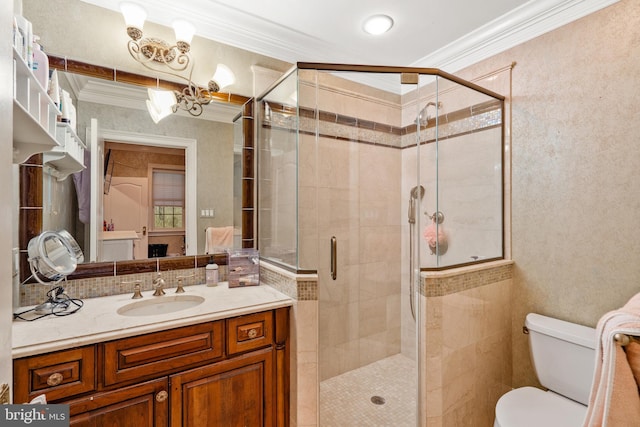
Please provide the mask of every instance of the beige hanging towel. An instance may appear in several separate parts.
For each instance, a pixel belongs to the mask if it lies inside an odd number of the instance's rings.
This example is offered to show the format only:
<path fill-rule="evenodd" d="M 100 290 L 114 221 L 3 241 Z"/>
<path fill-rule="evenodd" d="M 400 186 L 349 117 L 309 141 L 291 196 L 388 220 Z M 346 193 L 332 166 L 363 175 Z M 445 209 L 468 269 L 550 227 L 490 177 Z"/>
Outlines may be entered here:
<path fill-rule="evenodd" d="M 640 379 L 640 353 L 636 339 L 640 334 L 640 293 L 633 297 L 622 308 L 605 314 L 598 323 L 597 332 L 600 338 L 596 359 L 596 368 L 584 427 L 626 427 L 640 425 L 640 399 L 638 379 Z M 624 334 L 633 338 L 625 349 L 613 338 L 617 334 Z"/>
<path fill-rule="evenodd" d="M 207 254 L 233 247 L 234 230 L 233 226 L 227 226 L 223 227 L 206 227 L 205 253 Z"/>

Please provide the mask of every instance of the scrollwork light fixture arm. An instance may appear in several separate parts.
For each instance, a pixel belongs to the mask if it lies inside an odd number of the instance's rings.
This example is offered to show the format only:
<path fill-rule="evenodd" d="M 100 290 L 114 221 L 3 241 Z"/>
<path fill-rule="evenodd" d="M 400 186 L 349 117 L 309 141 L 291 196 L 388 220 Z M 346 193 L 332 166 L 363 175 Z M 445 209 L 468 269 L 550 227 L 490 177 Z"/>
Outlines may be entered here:
<path fill-rule="evenodd" d="M 174 91 L 176 104 L 169 107 L 174 113 L 181 109 L 187 111 L 194 116 L 202 115 L 204 105 L 209 104 L 213 98 L 212 93 L 220 91 L 220 85 L 231 84 L 236 80 L 228 68 L 219 64 L 218 69 L 223 69 L 224 77 L 214 76 L 208 83 L 207 88 L 202 88 L 193 82 L 192 77 L 195 61 L 190 54 L 190 44 L 195 28 L 190 24 L 184 21 L 174 22 L 174 28 L 176 32 L 176 43 L 172 45 L 161 39 L 143 36 L 142 27 L 147 13 L 138 5 L 127 3 L 125 7 L 121 6 L 127 25 L 127 33 L 130 38 L 127 44 L 127 48 L 132 58 L 149 70 L 172 76 L 186 82 L 183 91 Z M 130 13 L 132 11 L 139 16 L 127 17 L 125 10 Z M 187 71 L 188 78 L 179 73 Z M 155 106 L 161 109 L 164 111 L 164 106 Z M 213 79 L 220 79 L 220 84 Z"/>

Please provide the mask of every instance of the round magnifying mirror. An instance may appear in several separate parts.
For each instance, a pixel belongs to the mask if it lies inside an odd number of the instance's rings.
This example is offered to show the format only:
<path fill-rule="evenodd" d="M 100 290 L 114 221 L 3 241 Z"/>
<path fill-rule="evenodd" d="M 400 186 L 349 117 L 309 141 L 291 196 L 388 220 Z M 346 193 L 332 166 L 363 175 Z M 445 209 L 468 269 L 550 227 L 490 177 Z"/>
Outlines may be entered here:
<path fill-rule="evenodd" d="M 35 277 L 40 283 L 44 283 L 36 273 L 37 273 L 51 280 L 60 280 L 75 271 L 80 258 L 83 259 L 82 252 L 77 243 L 69 234 L 65 229 L 63 233 L 50 231 L 45 231 L 31 240 L 28 245 L 28 253 L 31 270 Z"/>

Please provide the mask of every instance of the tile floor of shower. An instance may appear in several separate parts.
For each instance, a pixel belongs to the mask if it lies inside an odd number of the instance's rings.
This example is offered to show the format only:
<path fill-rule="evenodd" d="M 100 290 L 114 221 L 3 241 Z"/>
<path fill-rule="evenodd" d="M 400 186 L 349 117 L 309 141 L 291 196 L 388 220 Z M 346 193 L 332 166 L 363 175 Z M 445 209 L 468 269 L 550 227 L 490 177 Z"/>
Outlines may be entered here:
<path fill-rule="evenodd" d="M 397 354 L 365 366 L 322 381 L 320 385 L 320 427 L 411 427 L 416 425 L 416 409 L 417 369 L 415 361 L 401 354 Z M 386 402 L 380 405 L 372 402 L 372 396 L 381 396 Z"/>

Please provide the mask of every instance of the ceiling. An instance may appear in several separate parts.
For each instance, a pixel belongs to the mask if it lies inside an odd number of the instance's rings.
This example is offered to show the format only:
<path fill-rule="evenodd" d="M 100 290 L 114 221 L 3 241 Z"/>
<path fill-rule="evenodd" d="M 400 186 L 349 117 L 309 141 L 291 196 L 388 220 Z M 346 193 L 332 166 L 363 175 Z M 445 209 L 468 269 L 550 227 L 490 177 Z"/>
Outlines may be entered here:
<path fill-rule="evenodd" d="M 462 68 L 614 3 L 619 0 L 329 0 L 312 2 L 300 0 L 135 0 L 147 10 L 149 21 L 168 26 L 176 16 L 192 22 L 196 27 L 198 36 L 291 63 L 310 62 L 427 67 L 439 68 L 452 73 Z M 387 34 L 372 37 L 361 30 L 365 18 L 374 14 L 387 14 L 394 19 L 395 25 Z M 111 0 L 82 0 L 88 3 L 116 11 L 119 2 Z"/>
<path fill-rule="evenodd" d="M 610 5 L 619 0 L 388 0 L 326 0 L 315 2 L 299 0 L 192 0 L 181 2 L 173 0 L 126 0 L 137 2 L 147 10 L 148 21 L 168 27 L 176 16 L 191 21 L 197 28 L 197 36 L 291 64 L 298 62 L 313 62 L 438 68 L 451 73 Z M 146 110 L 146 91 L 76 76 L 71 83 L 79 100 Z M 229 89 L 234 93 L 250 96 L 256 95 L 250 74 L 256 65 L 249 58 L 232 64 L 235 73 L 244 72 L 246 76 Z M 396 24 L 388 33 L 380 36 L 367 35 L 362 29 L 364 18 L 376 14 L 389 14 Z M 361 75 L 353 78 L 363 83 L 393 92 L 403 89 L 393 77 Z M 238 106 L 217 105 L 204 111 L 203 119 L 231 122 L 238 112 Z M 87 3 L 119 12 L 117 0 L 80 0 Z"/>

